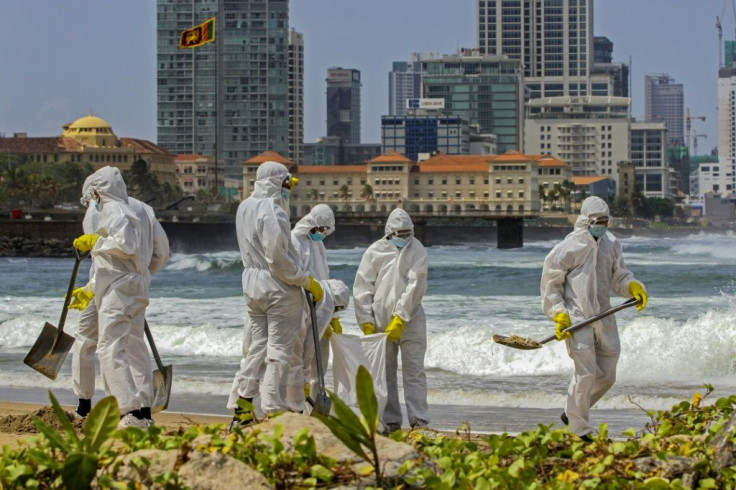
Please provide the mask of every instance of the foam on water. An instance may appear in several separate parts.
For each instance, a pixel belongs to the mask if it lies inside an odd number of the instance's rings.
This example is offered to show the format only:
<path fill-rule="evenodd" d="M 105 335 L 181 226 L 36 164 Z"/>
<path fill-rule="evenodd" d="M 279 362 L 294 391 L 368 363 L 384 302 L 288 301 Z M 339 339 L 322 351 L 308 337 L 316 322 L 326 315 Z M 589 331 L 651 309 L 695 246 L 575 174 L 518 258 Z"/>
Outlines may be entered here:
<path fill-rule="evenodd" d="M 430 257 L 429 290 L 423 302 L 427 317 L 428 342 L 427 357 L 430 403 L 545 408 L 560 408 L 573 368 L 563 343 L 553 341 L 534 351 L 515 350 L 492 342 L 492 334 L 515 334 L 540 340 L 553 332 L 552 323 L 542 314 L 539 281 L 543 259 L 558 240 L 530 241 L 522 249 L 498 250 L 492 243 L 428 248 Z M 664 409 L 702 389 L 702 383 L 713 383 L 720 397 L 736 389 L 733 358 L 736 347 L 736 285 L 732 276 L 736 257 L 734 233 L 670 238 L 631 237 L 622 240 L 627 264 L 650 291 L 650 305 L 640 314 L 632 308 L 616 314 L 622 345 L 617 384 L 596 408 L 633 408 L 629 395 L 647 409 Z M 238 251 L 200 254 L 174 254 L 168 266 L 153 278 L 147 318 L 163 361 L 174 365 L 174 391 L 178 393 L 227 395 L 241 352 L 243 315 L 245 306 L 240 287 L 241 266 Z M 68 358 L 57 381 L 50 381 L 21 363 L 45 322 L 57 324 L 71 267 L 66 260 L 26 259 L 0 260 L 6 282 L 0 286 L 0 386 L 71 389 Z M 334 275 L 350 287 L 365 248 L 328 250 L 328 259 Z M 352 302 L 340 318 L 346 333 L 358 333 Z M 64 330 L 73 335 L 76 329 L 78 312 L 70 310 Z M 623 300 L 614 297 L 612 305 Z"/>

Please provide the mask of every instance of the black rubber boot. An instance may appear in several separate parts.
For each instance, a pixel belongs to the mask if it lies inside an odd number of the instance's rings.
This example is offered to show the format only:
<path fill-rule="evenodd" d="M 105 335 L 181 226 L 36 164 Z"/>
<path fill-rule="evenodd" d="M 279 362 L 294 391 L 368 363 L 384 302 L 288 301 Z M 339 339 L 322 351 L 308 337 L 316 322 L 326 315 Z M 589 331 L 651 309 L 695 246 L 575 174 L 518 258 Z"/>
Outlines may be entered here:
<path fill-rule="evenodd" d="M 565 412 L 563 410 L 563 412 L 560 417 L 560 418 L 564 425 L 569 425 L 569 420 Z"/>
<path fill-rule="evenodd" d="M 91 399 L 84 399 L 80 398 L 78 402 L 78 406 L 75 412 L 82 417 L 86 417 L 91 409 Z"/>

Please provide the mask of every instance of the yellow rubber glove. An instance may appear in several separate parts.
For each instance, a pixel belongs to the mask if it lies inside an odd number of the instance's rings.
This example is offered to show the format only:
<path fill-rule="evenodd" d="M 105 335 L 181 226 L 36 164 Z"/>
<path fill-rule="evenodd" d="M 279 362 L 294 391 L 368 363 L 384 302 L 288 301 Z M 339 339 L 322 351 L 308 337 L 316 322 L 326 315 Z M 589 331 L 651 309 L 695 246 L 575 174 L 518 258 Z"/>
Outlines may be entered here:
<path fill-rule="evenodd" d="M 571 337 L 572 333 L 563 331 L 571 326 L 571 321 L 569 315 L 564 312 L 560 313 L 556 314 L 553 320 L 555 323 L 555 336 L 558 341 L 561 341 L 567 338 Z"/>
<path fill-rule="evenodd" d="M 73 247 L 83 253 L 89 252 L 94 246 L 97 240 L 99 239 L 99 235 L 95 234 L 85 234 L 80 236 L 73 241 Z"/>
<path fill-rule="evenodd" d="M 291 177 L 290 180 L 291 189 L 293 189 L 298 185 L 299 181 L 299 179 L 295 177 Z"/>
<path fill-rule="evenodd" d="M 86 286 L 74 289 L 71 294 L 71 300 L 68 306 L 68 309 L 73 309 L 82 310 L 86 309 L 90 302 L 95 296 L 93 291 Z"/>
<path fill-rule="evenodd" d="M 306 400 L 309 398 L 311 389 L 311 386 L 309 382 L 305 382 L 303 386 L 303 388 L 305 399 Z"/>
<path fill-rule="evenodd" d="M 339 320 L 340 319 L 336 317 L 331 319 L 330 326 L 333 332 L 337 334 L 342 334 L 343 332 L 342 326 Z"/>
<path fill-rule="evenodd" d="M 319 282 L 315 280 L 313 276 L 309 276 L 309 285 L 305 289 L 313 295 L 315 303 L 319 302 L 323 298 L 324 294 L 323 290 Z"/>
<path fill-rule="evenodd" d="M 628 291 L 637 301 L 636 307 L 638 312 L 642 310 L 647 306 L 648 296 L 646 290 L 642 284 L 636 281 L 631 281 L 628 285 Z"/>
<path fill-rule="evenodd" d="M 370 322 L 367 322 L 360 325 L 361 330 L 363 331 L 364 335 L 371 335 L 376 333 L 376 325 Z"/>
<path fill-rule="evenodd" d="M 385 332 L 387 337 L 389 341 L 397 342 L 400 338 L 402 333 L 406 326 L 406 323 L 398 316 L 394 316 L 388 326 L 386 327 Z"/>

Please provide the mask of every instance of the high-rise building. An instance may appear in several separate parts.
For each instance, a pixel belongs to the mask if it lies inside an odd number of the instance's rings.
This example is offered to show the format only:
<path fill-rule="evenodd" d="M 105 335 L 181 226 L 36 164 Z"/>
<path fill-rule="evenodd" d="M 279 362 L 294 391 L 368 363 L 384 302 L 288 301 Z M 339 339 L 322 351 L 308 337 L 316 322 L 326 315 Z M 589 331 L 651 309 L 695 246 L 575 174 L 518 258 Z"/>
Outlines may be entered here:
<path fill-rule="evenodd" d="M 157 0 L 157 119 L 158 143 L 171 152 L 216 156 L 225 162 L 227 174 L 232 177 L 241 175 L 240 163 L 269 149 L 289 155 L 289 40 L 288 0 Z M 180 32 L 216 16 L 216 41 L 195 48 L 183 49 L 178 48 Z"/>
<path fill-rule="evenodd" d="M 687 146 L 684 135 L 683 125 L 684 115 L 684 99 L 683 84 L 675 83 L 674 79 L 665 74 L 646 74 L 645 79 L 645 119 L 649 121 L 664 121 L 668 132 L 667 139 L 669 145 L 678 146 Z"/>
<path fill-rule="evenodd" d="M 593 0 L 477 0 L 478 22 L 478 48 L 482 54 L 505 55 L 522 62 L 523 72 L 531 98 L 560 96 L 595 95 L 612 95 L 612 86 L 606 74 L 591 74 L 593 59 Z"/>
<path fill-rule="evenodd" d="M 288 158 L 296 163 L 302 163 L 303 157 L 303 140 L 304 130 L 303 126 L 304 116 L 304 100 L 303 91 L 304 69 L 304 46 L 303 35 L 292 28 L 289 32 L 288 84 L 289 90 L 288 104 L 289 110 L 289 149 Z"/>
<path fill-rule="evenodd" d="M 672 196 L 673 191 L 672 185 L 677 186 L 677 181 L 671 182 L 676 176 L 668 164 L 667 155 L 667 131 L 665 125 L 662 121 L 632 121 L 630 127 L 630 153 L 631 163 L 635 168 L 635 184 L 648 197 L 658 197 L 663 198 Z"/>
<path fill-rule="evenodd" d="M 360 71 L 355 69 L 347 69 L 335 67 L 328 69 L 326 81 L 327 85 L 327 136 L 340 136 L 342 144 L 359 144 L 361 132 L 361 104 L 360 100 L 361 88 Z"/>
<path fill-rule="evenodd" d="M 594 36 L 594 60 L 591 72 L 594 76 L 609 74 L 613 83 L 613 91 L 610 95 L 618 97 L 629 97 L 629 65 L 625 63 L 613 61 L 612 57 L 613 53 L 613 43 L 606 37 Z"/>
<path fill-rule="evenodd" d="M 438 53 L 412 53 L 410 62 L 400 61 L 395 61 L 392 66 L 392 70 L 389 74 L 389 115 L 404 115 L 407 111 L 407 99 L 420 98 L 421 84 L 421 60 L 440 58 L 442 56 Z"/>
<path fill-rule="evenodd" d="M 719 161 L 718 166 L 708 165 L 709 168 L 718 167 L 718 171 L 714 172 L 716 179 L 711 179 L 713 183 L 700 183 L 700 194 L 710 191 L 725 196 L 733 193 L 736 189 L 736 67 L 724 67 L 719 70 L 718 87 L 718 157 Z"/>
<path fill-rule="evenodd" d="M 614 181 L 617 177 L 617 166 L 620 161 L 629 161 L 629 111 L 630 99 L 622 97 L 561 97 L 529 100 L 526 109 L 525 132 L 525 153 L 552 154 L 571 165 L 574 176 L 610 176 Z"/>
<path fill-rule="evenodd" d="M 419 97 L 421 84 L 421 66 L 419 62 L 393 61 L 392 70 L 389 74 L 388 84 L 389 90 L 389 115 L 404 115 L 407 109 L 406 104 L 406 100 Z"/>
<path fill-rule="evenodd" d="M 461 54 L 422 61 L 422 97 L 431 99 L 436 98 L 444 99 L 444 111 L 446 115 L 465 116 L 471 125 L 477 125 L 480 133 L 497 135 L 497 146 L 499 154 L 509 150 L 520 150 L 523 146 L 523 77 L 519 60 L 501 56 L 481 55 L 476 52 L 472 54 Z"/>

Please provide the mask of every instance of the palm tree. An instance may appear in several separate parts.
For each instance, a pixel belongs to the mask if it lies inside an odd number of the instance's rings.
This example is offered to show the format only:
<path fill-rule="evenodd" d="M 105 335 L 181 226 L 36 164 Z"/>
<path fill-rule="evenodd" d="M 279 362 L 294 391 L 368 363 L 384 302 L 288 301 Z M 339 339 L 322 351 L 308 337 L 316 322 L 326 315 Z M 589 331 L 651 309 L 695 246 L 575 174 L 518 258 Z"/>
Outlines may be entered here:
<path fill-rule="evenodd" d="M 538 187 L 538 194 L 540 199 L 543 203 L 544 204 L 547 202 L 548 198 L 545 188 L 543 184 L 539 184 Z"/>
<path fill-rule="evenodd" d="M 373 189 L 371 185 L 366 183 L 362 188 L 361 192 L 360 197 L 366 200 L 367 201 L 372 201 L 374 200 L 374 196 Z"/>
<path fill-rule="evenodd" d="M 348 185 L 347 184 L 343 184 L 340 188 L 338 192 L 338 195 L 344 202 L 346 205 L 349 196 L 349 192 L 350 190 Z"/>

